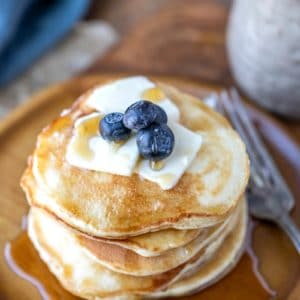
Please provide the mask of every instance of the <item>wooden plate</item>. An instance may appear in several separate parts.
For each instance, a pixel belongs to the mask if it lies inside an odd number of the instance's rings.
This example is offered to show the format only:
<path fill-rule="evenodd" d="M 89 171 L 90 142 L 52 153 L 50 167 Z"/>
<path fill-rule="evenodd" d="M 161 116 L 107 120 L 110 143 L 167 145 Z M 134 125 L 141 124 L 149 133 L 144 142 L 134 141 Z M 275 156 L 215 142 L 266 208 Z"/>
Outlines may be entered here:
<path fill-rule="evenodd" d="M 0 241 L 0 247 L 3 254 L 6 243 L 14 238 L 20 232 L 22 217 L 26 214 L 28 207 L 24 195 L 19 186 L 19 179 L 25 167 L 27 157 L 34 148 L 36 137 L 40 130 L 60 113 L 62 109 L 67 107 L 85 90 L 96 84 L 120 76 L 107 74 L 79 77 L 67 82 L 49 88 L 35 96 L 24 106 L 18 109 L 0 124 L 0 180 L 1 184 L 0 203 L 0 226 L 1 230 Z M 252 242 L 254 250 L 260 263 L 259 267 L 271 286 L 277 293 L 278 299 L 287 299 L 291 300 L 300 298 L 300 260 L 291 244 L 284 234 L 274 226 L 269 224 L 261 224 L 254 229 Z M 256 110 L 253 114 L 269 144 L 274 155 L 298 202 L 292 215 L 299 224 L 300 216 L 300 153 L 297 143 L 271 118 Z M 7 265 L 2 254 L 0 260 L 0 299 L 40 299 L 40 295 L 33 286 L 13 273 Z M 181 79 L 166 77 L 155 77 L 160 80 L 174 85 L 198 97 L 202 97 L 219 88 Z M 251 290 L 251 283 L 245 273 L 245 280 L 239 280 L 239 286 L 235 286 L 237 299 L 242 299 L 245 294 L 254 296 L 248 299 L 269 299 L 266 294 Z M 234 286 L 234 276 L 240 276 L 234 271 L 221 282 L 224 292 Z M 191 298 L 194 299 L 217 299 L 213 287 Z M 252 264 L 243 259 L 241 264 Z"/>

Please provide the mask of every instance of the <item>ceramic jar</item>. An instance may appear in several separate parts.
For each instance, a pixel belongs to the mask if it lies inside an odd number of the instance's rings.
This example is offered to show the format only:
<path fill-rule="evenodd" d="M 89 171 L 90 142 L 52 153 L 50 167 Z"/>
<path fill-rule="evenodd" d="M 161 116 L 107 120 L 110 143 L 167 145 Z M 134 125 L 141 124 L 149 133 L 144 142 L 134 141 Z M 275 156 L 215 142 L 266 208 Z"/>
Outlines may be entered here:
<path fill-rule="evenodd" d="M 229 20 L 227 36 L 227 44 L 229 60 L 234 78 L 245 93 L 252 99 L 264 107 L 274 112 L 287 116 L 300 119 L 300 0 L 235 0 L 233 4 Z"/>

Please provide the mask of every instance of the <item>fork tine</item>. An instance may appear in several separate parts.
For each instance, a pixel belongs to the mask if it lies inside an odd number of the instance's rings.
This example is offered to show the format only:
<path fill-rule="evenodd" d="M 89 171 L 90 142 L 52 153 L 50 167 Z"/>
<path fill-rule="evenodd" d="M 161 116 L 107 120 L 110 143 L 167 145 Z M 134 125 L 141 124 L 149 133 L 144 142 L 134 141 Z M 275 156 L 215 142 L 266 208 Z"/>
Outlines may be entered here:
<path fill-rule="evenodd" d="M 219 102 L 219 96 L 215 91 L 204 98 L 203 102 L 210 107 L 218 112 L 222 114 L 224 114 L 224 109 L 222 104 L 220 100 Z"/>
<path fill-rule="evenodd" d="M 254 156 L 253 159 L 259 163 L 258 168 L 262 174 L 265 180 L 270 184 L 272 183 L 272 175 L 269 168 L 266 165 L 266 157 L 270 157 L 270 153 L 267 153 L 266 147 L 262 143 L 262 142 L 250 120 L 246 109 L 242 103 L 238 94 L 236 90 L 230 89 L 229 99 L 231 99 L 231 106 L 232 106 L 237 118 L 239 119 L 240 123 L 243 128 L 243 135 L 248 147 L 251 147 L 251 152 L 254 152 Z"/>
<path fill-rule="evenodd" d="M 263 186 L 266 185 L 266 178 L 264 178 L 264 174 L 261 174 L 260 169 L 256 155 L 256 151 L 255 150 L 249 141 L 249 138 L 247 137 L 247 133 L 243 127 L 243 126 L 236 113 L 233 106 L 230 101 L 228 93 L 224 90 L 221 94 L 221 99 L 224 106 L 224 109 L 231 120 L 233 124 L 242 137 L 247 147 L 248 153 L 250 157 L 251 162 L 252 176 L 253 181 L 259 186 Z"/>
<path fill-rule="evenodd" d="M 249 136 L 253 142 L 253 144 L 256 149 L 257 154 L 261 157 L 268 170 L 270 170 L 270 174 L 274 183 L 282 188 L 284 193 L 285 193 L 286 197 L 293 198 L 293 197 L 282 176 L 276 166 L 272 158 L 262 140 L 258 134 L 250 119 L 245 107 L 242 102 L 238 93 L 236 89 L 232 88 L 231 90 L 231 94 L 235 108 L 237 112 L 240 116 L 245 125 L 245 127 L 248 132 Z"/>

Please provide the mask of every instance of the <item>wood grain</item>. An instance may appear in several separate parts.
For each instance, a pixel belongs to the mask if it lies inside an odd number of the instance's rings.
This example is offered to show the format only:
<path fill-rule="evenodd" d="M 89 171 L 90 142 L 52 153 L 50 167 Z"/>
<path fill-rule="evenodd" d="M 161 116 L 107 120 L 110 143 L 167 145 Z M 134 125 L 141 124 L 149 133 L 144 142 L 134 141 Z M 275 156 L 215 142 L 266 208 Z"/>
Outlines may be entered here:
<path fill-rule="evenodd" d="M 127 23 L 127 30 L 123 36 L 123 40 L 111 51 L 105 57 L 94 63 L 89 71 L 112 70 L 175 75 L 186 77 L 191 77 L 217 83 L 231 82 L 227 65 L 224 43 L 224 37 L 228 6 L 217 1 L 204 0 L 200 1 L 195 0 L 175 1 L 165 1 L 159 4 L 155 0 L 152 6 L 144 4 L 137 4 L 138 1 L 121 1 L 121 7 L 113 9 L 113 4 L 110 5 L 111 14 L 107 10 L 108 17 L 118 28 Z M 111 17 L 118 12 L 122 12 L 124 17 L 120 21 L 116 22 L 117 17 Z"/>

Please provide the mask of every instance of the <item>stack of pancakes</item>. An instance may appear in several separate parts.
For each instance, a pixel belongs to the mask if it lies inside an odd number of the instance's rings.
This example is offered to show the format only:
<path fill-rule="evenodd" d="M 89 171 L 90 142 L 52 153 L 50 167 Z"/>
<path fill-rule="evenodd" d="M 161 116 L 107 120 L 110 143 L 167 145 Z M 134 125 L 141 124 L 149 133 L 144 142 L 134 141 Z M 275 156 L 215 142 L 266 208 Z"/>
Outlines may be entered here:
<path fill-rule="evenodd" d="M 122 299 L 161 297 L 186 295 L 207 287 L 226 274 L 236 263 L 241 253 L 246 232 L 247 214 L 246 204 L 243 196 L 249 174 L 248 160 L 243 143 L 224 118 L 193 97 L 182 93 L 172 87 L 157 83 L 163 91 L 179 108 L 181 115 L 181 123 L 189 129 L 200 133 L 203 139 L 203 144 L 195 160 L 174 188 L 164 191 L 155 183 L 141 179 L 137 174 L 129 177 L 82 169 L 71 166 L 65 159 L 67 146 L 72 136 L 73 123 L 83 115 L 91 113 L 86 103 L 90 91 L 84 95 L 67 111 L 42 131 L 38 138 L 36 147 L 22 178 L 21 184 L 26 193 L 30 206 L 28 229 L 29 235 L 40 256 L 65 288 L 74 294 L 87 299 L 117 298 Z"/>

